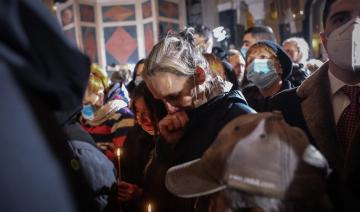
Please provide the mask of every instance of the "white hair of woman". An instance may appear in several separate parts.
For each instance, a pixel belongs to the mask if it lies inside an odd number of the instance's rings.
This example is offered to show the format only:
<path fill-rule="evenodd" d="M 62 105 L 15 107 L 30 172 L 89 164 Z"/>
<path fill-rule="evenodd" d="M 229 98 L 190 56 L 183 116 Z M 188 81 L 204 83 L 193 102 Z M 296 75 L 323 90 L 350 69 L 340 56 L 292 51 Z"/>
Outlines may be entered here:
<path fill-rule="evenodd" d="M 283 42 L 283 46 L 286 44 L 291 44 L 295 45 L 299 53 L 299 57 L 298 61 L 295 62 L 299 63 L 306 64 L 306 63 L 309 58 L 309 46 L 307 42 L 302 38 L 298 37 L 291 37 Z"/>
<path fill-rule="evenodd" d="M 214 89 L 214 87 L 212 82 L 214 77 L 209 69 L 208 63 L 202 54 L 199 48 L 195 46 L 194 33 L 194 28 L 188 28 L 179 33 L 169 33 L 164 39 L 154 46 L 153 50 L 147 58 L 142 76 L 145 80 L 160 72 L 171 73 L 180 76 L 194 77 L 195 81 L 195 72 L 197 67 L 202 68 L 205 72 L 205 81 L 202 85 L 197 85 L 194 93 L 193 94 L 196 99 L 197 95 L 204 92 L 207 99 L 211 97 Z"/>

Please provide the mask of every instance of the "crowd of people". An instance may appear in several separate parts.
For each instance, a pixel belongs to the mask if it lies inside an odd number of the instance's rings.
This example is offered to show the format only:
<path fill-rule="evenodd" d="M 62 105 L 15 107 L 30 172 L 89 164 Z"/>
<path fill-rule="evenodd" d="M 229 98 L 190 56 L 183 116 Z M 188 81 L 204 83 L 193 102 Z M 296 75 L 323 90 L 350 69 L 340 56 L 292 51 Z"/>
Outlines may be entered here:
<path fill-rule="evenodd" d="M 155 45 L 147 57 L 138 61 L 132 72 L 127 65 L 114 66 L 110 75 L 97 64 L 93 64 L 68 41 L 57 26 L 55 18 L 39 3 L 28 0 L 0 1 L 0 72 L 2 104 L 1 113 L 2 126 L 0 135 L 3 147 L 0 154 L 3 171 L 0 180 L 2 195 L 0 202 L 0 211 L 163 211 L 167 212 L 284 211 L 359 211 L 360 187 L 357 181 L 360 171 L 360 101 L 360 2 L 356 0 L 326 0 L 323 15 L 324 32 L 319 35 L 329 57 L 325 62 L 309 58 L 309 46 L 303 38 L 292 37 L 279 44 L 271 28 L 267 26 L 254 26 L 244 32 L 242 47 L 226 50 L 213 46 L 212 30 L 204 26 L 189 27 L 179 32 L 170 33 Z"/>

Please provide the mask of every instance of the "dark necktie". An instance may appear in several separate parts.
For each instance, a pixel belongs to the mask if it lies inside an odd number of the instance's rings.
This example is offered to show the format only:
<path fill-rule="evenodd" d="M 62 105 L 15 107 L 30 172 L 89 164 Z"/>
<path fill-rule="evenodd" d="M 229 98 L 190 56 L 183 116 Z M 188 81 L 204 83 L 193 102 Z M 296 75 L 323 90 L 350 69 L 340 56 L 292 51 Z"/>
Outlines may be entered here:
<path fill-rule="evenodd" d="M 339 138 L 342 143 L 344 152 L 346 154 L 349 146 L 354 136 L 359 125 L 360 119 L 360 108 L 359 99 L 360 91 L 360 87 L 356 86 L 345 86 L 341 88 L 342 92 L 347 96 L 348 96 L 351 102 L 345 109 L 340 117 L 340 118 L 337 125 L 337 129 Z"/>

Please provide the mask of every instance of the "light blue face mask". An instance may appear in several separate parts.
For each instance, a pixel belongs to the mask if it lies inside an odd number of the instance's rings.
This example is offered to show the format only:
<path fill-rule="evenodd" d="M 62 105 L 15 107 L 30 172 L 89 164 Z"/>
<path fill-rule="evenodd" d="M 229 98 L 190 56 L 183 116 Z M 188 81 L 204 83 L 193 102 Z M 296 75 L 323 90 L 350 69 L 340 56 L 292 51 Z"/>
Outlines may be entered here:
<path fill-rule="evenodd" d="M 255 84 L 255 86 L 259 88 L 260 89 L 264 89 L 269 87 L 278 79 L 278 75 L 275 70 L 274 64 L 273 64 L 272 60 L 266 59 L 254 59 L 250 65 L 246 68 L 247 74 L 247 79 Z"/>
<path fill-rule="evenodd" d="M 89 104 L 85 104 L 87 105 L 83 105 L 83 107 L 81 111 L 83 117 L 88 120 L 92 120 L 94 118 L 95 114 L 95 110 L 93 106 Z"/>
<path fill-rule="evenodd" d="M 245 57 L 246 59 L 246 53 L 247 55 L 248 48 L 242 47 L 240 51 L 244 59 Z"/>

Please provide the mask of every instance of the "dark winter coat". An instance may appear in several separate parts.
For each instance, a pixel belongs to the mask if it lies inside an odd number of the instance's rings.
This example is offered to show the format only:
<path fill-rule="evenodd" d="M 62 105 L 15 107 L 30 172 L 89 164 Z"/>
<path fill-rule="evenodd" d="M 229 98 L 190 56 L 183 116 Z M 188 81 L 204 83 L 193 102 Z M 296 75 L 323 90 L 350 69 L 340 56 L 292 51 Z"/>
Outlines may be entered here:
<path fill-rule="evenodd" d="M 156 144 L 156 154 L 154 159 L 148 170 L 147 177 L 147 185 L 151 186 L 150 190 L 154 191 L 156 188 L 156 194 L 153 193 L 149 199 L 156 202 L 157 211 L 165 211 L 182 212 L 193 211 L 194 199 L 183 199 L 175 196 L 167 191 L 164 184 L 167 169 L 175 165 L 199 158 L 212 143 L 221 129 L 234 118 L 241 115 L 256 112 L 248 106 L 240 91 L 232 90 L 233 91 L 219 95 L 203 105 L 189 112 L 188 111 L 189 122 L 184 131 L 184 135 L 176 145 L 174 148 L 161 139 Z"/>

